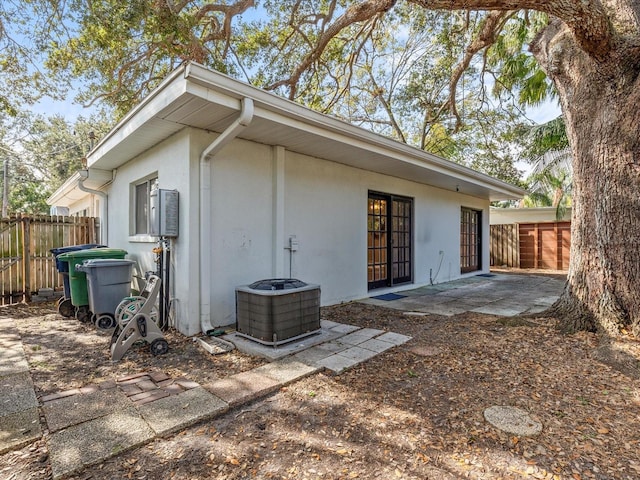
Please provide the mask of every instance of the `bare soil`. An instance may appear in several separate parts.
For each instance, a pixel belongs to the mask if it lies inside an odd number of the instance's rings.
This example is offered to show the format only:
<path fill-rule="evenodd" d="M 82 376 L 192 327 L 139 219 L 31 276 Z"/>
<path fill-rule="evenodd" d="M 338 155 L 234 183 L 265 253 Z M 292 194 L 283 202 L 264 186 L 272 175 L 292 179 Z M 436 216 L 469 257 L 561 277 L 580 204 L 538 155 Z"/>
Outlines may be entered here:
<path fill-rule="evenodd" d="M 602 346 L 597 336 L 587 333 L 565 336 L 556 331 L 554 319 L 463 314 L 453 317 L 405 315 L 400 311 L 354 303 L 324 308 L 321 315 L 328 320 L 388 330 L 412 336 L 413 340 L 338 376 L 318 373 L 249 405 L 242 406 L 218 418 L 122 454 L 71 478 L 76 480 L 139 479 L 421 479 L 640 479 L 640 383 L 639 376 L 640 344 L 628 338 Z M 144 347 L 128 353 L 122 362 L 112 365 L 105 350 L 109 340 L 89 327 L 51 313 L 50 307 L 21 306 L 0 312 L 17 318 L 38 396 L 145 370 L 161 370 L 203 383 L 257 366 L 263 361 L 234 352 L 213 357 L 202 353 L 190 340 L 175 334 L 169 335 L 170 353 L 153 358 Z M 0 479 L 47 479 L 50 475 L 45 441 L 39 441 L 25 448 L 0 456 Z M 500 431 L 484 420 L 483 411 L 493 405 L 518 406 L 544 425 L 541 433 L 534 437 L 519 437 Z"/>

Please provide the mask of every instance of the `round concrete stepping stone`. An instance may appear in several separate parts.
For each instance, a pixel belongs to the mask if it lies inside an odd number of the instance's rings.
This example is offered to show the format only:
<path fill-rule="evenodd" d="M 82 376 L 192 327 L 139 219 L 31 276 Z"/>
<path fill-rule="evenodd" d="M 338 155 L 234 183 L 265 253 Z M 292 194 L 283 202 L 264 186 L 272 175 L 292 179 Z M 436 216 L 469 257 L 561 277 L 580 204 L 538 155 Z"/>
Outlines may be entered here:
<path fill-rule="evenodd" d="M 525 411 L 516 407 L 508 406 L 494 406 L 487 408 L 484 412 L 484 416 L 487 421 L 497 428 L 506 432 L 520 436 L 531 436 L 539 434 L 542 430 L 542 424 L 532 419 L 529 414 Z"/>

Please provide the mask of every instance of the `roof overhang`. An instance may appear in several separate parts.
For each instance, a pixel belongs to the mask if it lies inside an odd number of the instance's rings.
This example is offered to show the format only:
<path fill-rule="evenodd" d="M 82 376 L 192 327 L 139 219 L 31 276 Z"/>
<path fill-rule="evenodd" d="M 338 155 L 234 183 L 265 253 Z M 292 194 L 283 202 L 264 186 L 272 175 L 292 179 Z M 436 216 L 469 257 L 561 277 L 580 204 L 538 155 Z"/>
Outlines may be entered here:
<path fill-rule="evenodd" d="M 84 186 L 90 189 L 99 190 L 112 181 L 113 177 L 112 171 L 109 171 L 94 168 L 75 173 L 69 178 L 47 199 L 47 204 L 55 206 L 64 206 L 68 207 L 81 200 L 89 194 L 78 189 L 78 182 L 84 178 Z"/>
<path fill-rule="evenodd" d="M 173 72 L 147 97 L 124 118 L 87 156 L 88 167 L 112 171 L 185 127 L 192 127 L 214 132 L 222 132 L 239 114 L 242 99 L 247 97 L 253 99 L 255 112 L 252 122 L 238 137 L 263 144 L 282 146 L 291 151 L 362 169 L 491 200 L 518 199 L 525 195 L 524 190 L 421 150 L 368 131 L 335 118 L 314 111 L 278 96 L 243 83 L 194 63 L 188 63 Z"/>

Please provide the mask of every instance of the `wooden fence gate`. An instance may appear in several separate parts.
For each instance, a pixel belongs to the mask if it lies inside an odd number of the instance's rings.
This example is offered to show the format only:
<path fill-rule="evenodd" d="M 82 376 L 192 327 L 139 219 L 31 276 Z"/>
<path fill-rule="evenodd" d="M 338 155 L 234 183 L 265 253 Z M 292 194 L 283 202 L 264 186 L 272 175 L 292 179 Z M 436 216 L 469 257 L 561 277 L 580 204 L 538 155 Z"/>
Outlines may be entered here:
<path fill-rule="evenodd" d="M 571 222 L 554 222 L 552 223 L 542 223 L 520 224 L 519 229 L 520 253 L 520 268 L 532 268 L 562 270 L 568 270 L 569 264 L 571 236 Z"/>
<path fill-rule="evenodd" d="M 491 266 L 502 267 L 528 268 L 562 270 L 567 270 L 569 265 L 571 237 L 570 222 L 549 222 L 545 223 L 533 223 L 490 225 L 490 256 Z"/>
<path fill-rule="evenodd" d="M 61 288 L 62 280 L 56 268 L 55 259 L 49 250 L 63 246 L 96 243 L 97 233 L 97 220 L 92 217 L 70 217 L 37 215 L 37 216 L 18 215 L 0 220 L 0 306 L 30 300 L 32 293 L 44 288 Z"/>

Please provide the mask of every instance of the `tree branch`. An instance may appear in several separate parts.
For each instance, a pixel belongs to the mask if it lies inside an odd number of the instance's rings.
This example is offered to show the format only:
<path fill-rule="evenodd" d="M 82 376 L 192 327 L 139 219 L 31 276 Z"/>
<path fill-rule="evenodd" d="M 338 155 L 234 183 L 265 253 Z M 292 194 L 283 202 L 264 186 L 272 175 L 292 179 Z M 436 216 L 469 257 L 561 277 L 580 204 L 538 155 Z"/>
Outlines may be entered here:
<path fill-rule="evenodd" d="M 397 122 L 394 114 L 392 109 L 390 105 L 387 101 L 384 96 L 384 89 L 378 86 L 374 76 L 370 70 L 368 71 L 373 89 L 372 96 L 378 100 L 387 114 L 390 124 L 393 128 L 396 134 L 403 143 L 407 143 L 406 138 L 404 135 L 402 130 Z"/>
<path fill-rule="evenodd" d="M 584 51 L 597 60 L 604 60 L 612 48 L 613 28 L 606 10 L 601 0 L 450 0 L 409 0 L 410 2 L 428 9 L 459 10 L 489 10 L 504 11 L 526 9 L 539 11 L 556 17 L 566 24 L 573 33 L 577 42 Z"/>
<path fill-rule="evenodd" d="M 466 49 L 463 58 L 453 71 L 451 76 L 448 101 L 440 108 L 443 109 L 449 106 L 452 114 L 456 119 L 456 132 L 461 124 L 461 119 L 456 106 L 456 91 L 458 83 L 463 74 L 476 54 L 494 43 L 497 35 L 504 25 L 504 24 L 513 14 L 513 12 L 505 11 L 491 11 L 483 21 L 480 31 L 476 37 Z"/>
<path fill-rule="evenodd" d="M 295 96 L 295 87 L 303 73 L 315 62 L 319 59 L 330 41 L 340 33 L 344 29 L 356 23 L 369 20 L 376 15 L 387 11 L 395 5 L 396 0 L 369 0 L 351 6 L 326 29 L 318 39 L 313 49 L 296 68 L 289 78 L 276 82 L 264 88 L 267 90 L 273 90 L 282 86 L 286 86 L 290 88 L 289 97 L 292 100 Z"/>
<path fill-rule="evenodd" d="M 225 44 L 223 56 L 226 56 L 230 47 L 232 30 L 231 25 L 234 17 L 243 13 L 250 8 L 255 6 L 254 0 L 239 0 L 234 3 L 227 5 L 214 4 L 210 3 L 201 7 L 194 17 L 197 23 L 200 24 L 204 18 L 209 16 L 213 12 L 223 13 L 224 17 L 222 27 L 216 16 L 211 16 L 209 20 L 209 26 L 212 32 L 204 38 L 202 43 L 198 42 L 192 42 L 192 50 L 203 52 L 202 45 L 207 42 L 219 40 L 224 40 Z M 204 58 L 196 58 L 200 63 L 204 63 Z"/>
<path fill-rule="evenodd" d="M 228 24 L 233 17 L 241 14 L 251 7 L 255 6 L 254 0 L 240 0 L 230 5 L 224 5 L 212 3 L 209 3 L 201 7 L 194 17 L 198 24 L 208 13 L 217 12 L 223 13 L 225 18 L 224 22 L 225 30 L 229 25 Z"/>
<path fill-rule="evenodd" d="M 351 80 L 354 74 L 354 66 L 365 48 L 366 43 L 371 37 L 373 33 L 375 25 L 368 24 L 368 26 L 364 26 L 353 38 L 360 39 L 358 44 L 350 55 L 348 60 L 345 64 L 342 76 L 347 76 L 341 88 L 338 77 L 336 75 L 330 74 L 334 80 L 336 87 L 335 91 L 331 100 L 327 102 L 323 110 L 325 112 L 330 111 L 340 99 L 344 97 L 351 88 Z M 329 67 L 327 70 L 331 70 Z"/>

